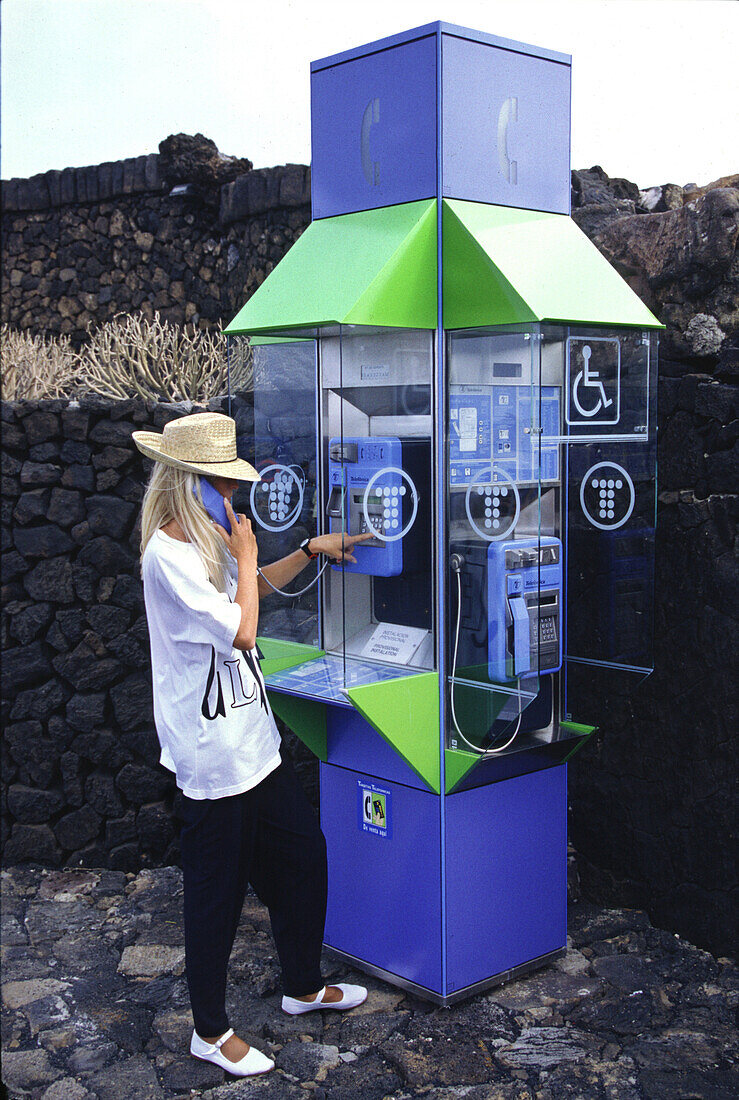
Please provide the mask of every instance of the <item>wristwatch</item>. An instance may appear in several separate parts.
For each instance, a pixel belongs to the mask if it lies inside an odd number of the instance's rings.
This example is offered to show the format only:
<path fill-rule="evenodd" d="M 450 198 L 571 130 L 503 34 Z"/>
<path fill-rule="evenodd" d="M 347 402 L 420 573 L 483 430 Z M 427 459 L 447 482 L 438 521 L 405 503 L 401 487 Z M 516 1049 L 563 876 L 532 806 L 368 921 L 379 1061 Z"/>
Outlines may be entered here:
<path fill-rule="evenodd" d="M 316 559 L 319 555 L 318 553 L 314 553 L 310 551 L 309 544 L 312 538 L 306 538 L 301 542 L 299 547 L 306 555 L 310 560 Z"/>

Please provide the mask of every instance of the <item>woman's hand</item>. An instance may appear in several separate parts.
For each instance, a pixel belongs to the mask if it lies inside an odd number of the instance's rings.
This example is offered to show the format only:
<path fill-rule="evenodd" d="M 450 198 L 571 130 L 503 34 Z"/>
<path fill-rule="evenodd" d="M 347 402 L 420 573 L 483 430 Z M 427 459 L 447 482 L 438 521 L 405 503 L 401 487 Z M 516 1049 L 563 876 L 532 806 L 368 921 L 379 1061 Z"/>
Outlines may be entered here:
<path fill-rule="evenodd" d="M 214 521 L 214 526 L 224 540 L 230 552 L 236 560 L 240 567 L 243 563 L 256 569 L 257 561 L 257 542 L 250 521 L 244 514 L 236 515 L 228 498 L 224 497 L 224 504 L 231 527 L 231 534 L 229 535 L 222 526 Z"/>
<path fill-rule="evenodd" d="M 338 562 L 345 561 L 356 563 L 356 559 L 352 553 L 354 545 L 376 537 L 372 532 L 356 535 L 349 535 L 344 532 L 339 532 L 310 538 L 309 548 L 312 553 L 321 553 Z"/>

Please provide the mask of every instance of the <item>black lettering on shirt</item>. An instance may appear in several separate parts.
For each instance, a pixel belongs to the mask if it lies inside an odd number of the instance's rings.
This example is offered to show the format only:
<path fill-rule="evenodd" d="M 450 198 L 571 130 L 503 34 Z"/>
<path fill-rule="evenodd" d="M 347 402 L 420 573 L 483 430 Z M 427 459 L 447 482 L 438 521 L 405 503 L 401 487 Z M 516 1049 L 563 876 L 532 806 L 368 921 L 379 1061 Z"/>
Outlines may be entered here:
<path fill-rule="evenodd" d="M 216 673 L 215 666 L 216 659 L 215 654 L 215 648 L 211 645 L 211 660 L 204 694 L 202 699 L 201 710 L 202 715 L 208 720 L 212 721 L 219 716 L 225 717 L 225 708 L 220 673 Z M 213 683 L 215 677 L 217 680 L 218 688 L 218 692 L 215 711 L 211 713 L 209 709 L 209 697 Z"/>
<path fill-rule="evenodd" d="M 256 685 L 253 685 L 248 697 L 245 693 L 240 668 L 240 658 L 223 661 L 229 670 L 233 700 L 230 704 L 232 708 L 239 707 L 250 704 L 256 700 L 257 690 Z"/>

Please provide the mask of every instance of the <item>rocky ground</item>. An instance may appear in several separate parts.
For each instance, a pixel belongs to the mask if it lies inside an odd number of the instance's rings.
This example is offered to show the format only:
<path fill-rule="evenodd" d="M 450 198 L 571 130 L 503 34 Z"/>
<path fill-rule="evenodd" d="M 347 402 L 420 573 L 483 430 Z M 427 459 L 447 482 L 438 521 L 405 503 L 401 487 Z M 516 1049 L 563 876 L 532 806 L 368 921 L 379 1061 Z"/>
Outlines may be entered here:
<path fill-rule="evenodd" d="M 137 875 L 114 871 L 51 871 L 12 867 L 3 873 L 2 946 L 3 1079 L 10 1097 L 44 1100 L 233 1100 L 252 1096 L 270 1100 L 463 1100 L 641 1100 L 727 1100 L 739 1094 L 733 1014 L 739 995 L 736 967 L 652 926 L 643 911 L 603 910 L 583 903 L 570 907 L 570 949 L 557 965 L 448 1009 L 439 1009 L 372 978 L 367 1003 L 349 1015 L 330 1012 L 287 1018 L 279 1008 L 279 973 L 266 912 L 254 898 L 247 899 L 231 965 L 229 1015 L 241 1035 L 276 1058 L 276 1070 L 265 1077 L 239 1081 L 187 1055 L 191 1023 L 185 979 L 181 915 L 181 873 L 175 868 L 142 871 Z M 327 959 L 325 972 L 336 980 L 361 978 Z"/>

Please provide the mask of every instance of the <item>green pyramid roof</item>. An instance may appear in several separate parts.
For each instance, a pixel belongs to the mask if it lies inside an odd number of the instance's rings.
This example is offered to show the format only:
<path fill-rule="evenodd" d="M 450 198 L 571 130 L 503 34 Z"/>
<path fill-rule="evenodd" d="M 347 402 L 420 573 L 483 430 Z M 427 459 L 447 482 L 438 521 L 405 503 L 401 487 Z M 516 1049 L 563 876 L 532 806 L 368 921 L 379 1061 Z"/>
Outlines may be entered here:
<path fill-rule="evenodd" d="M 658 328 L 663 327 L 569 216 L 448 199 L 442 202 L 444 327 L 451 330 L 544 321 Z M 437 207 L 434 199 L 314 220 L 227 328 L 227 334 L 276 335 L 312 335 L 319 326 L 340 324 L 435 329 L 437 314 Z"/>
<path fill-rule="evenodd" d="M 264 334 L 314 328 L 320 325 L 345 324 L 435 329 L 437 313 L 437 220 L 435 199 L 405 204 L 317 220 L 311 224 L 225 330 L 228 334 Z"/>
<path fill-rule="evenodd" d="M 569 216 L 455 200 L 444 200 L 442 215 L 444 328 L 455 329 L 546 321 L 622 325 L 653 328 L 663 327 Z"/>

